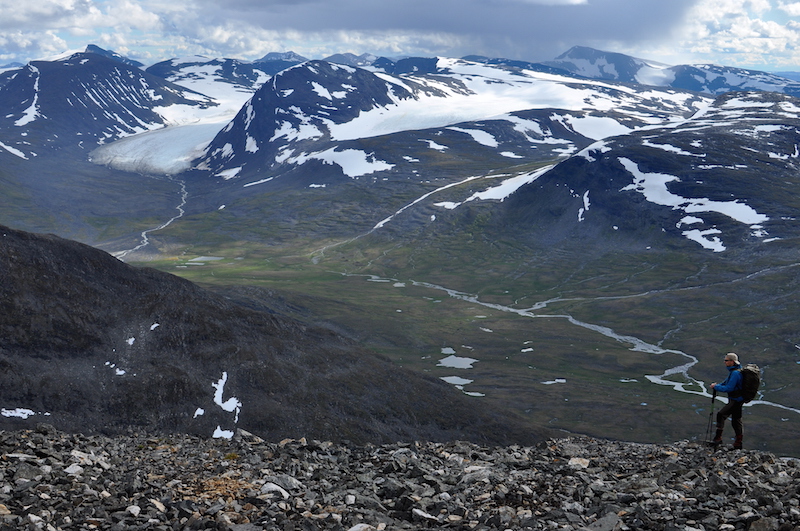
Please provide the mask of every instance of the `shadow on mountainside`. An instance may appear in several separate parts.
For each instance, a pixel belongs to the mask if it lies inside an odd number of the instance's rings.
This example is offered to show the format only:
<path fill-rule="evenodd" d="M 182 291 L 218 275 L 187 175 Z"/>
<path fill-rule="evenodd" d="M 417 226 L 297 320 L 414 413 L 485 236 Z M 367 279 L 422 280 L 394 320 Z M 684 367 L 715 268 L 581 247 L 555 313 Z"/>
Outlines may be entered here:
<path fill-rule="evenodd" d="M 149 268 L 132 267 L 95 248 L 51 235 L 38 235 L 0 226 L 0 409 L 0 428 L 24 428 L 44 420 L 64 430 L 111 433 L 142 429 L 158 432 L 185 432 L 208 436 L 242 428 L 270 439 L 301 437 L 365 443 L 420 439 L 436 441 L 460 439 L 494 444 L 531 443 L 551 434 L 531 431 L 513 414 L 488 409 L 439 380 L 407 371 L 331 330 L 305 325 L 268 308 L 249 308 L 178 277 Z"/>

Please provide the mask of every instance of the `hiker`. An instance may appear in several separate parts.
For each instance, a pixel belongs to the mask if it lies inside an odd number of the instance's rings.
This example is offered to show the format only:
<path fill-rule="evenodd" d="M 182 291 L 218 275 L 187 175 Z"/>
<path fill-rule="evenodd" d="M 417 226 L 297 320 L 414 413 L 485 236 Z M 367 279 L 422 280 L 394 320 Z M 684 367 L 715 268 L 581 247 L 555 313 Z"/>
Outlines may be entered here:
<path fill-rule="evenodd" d="M 742 379 L 741 366 L 737 354 L 732 352 L 725 355 L 724 362 L 729 373 L 727 378 L 721 383 L 712 383 L 711 388 L 716 392 L 723 392 L 728 394 L 728 403 L 717 413 L 716 433 L 712 443 L 715 447 L 722 443 L 722 436 L 725 420 L 729 416 L 731 416 L 731 422 L 735 435 L 733 449 L 742 449 L 743 432 L 742 411 L 744 400 L 742 396 Z"/>

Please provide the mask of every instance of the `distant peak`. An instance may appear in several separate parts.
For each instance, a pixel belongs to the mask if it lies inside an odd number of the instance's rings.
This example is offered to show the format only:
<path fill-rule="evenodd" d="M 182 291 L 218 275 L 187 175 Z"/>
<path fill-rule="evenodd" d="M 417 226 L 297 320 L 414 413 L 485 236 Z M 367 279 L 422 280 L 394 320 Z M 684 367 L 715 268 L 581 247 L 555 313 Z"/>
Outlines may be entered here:
<path fill-rule="evenodd" d="M 276 61 L 299 62 L 304 62 L 308 60 L 308 59 L 292 51 L 286 52 L 271 52 L 267 54 L 258 61 L 263 62 Z"/>
<path fill-rule="evenodd" d="M 556 58 L 556 60 L 573 59 L 577 58 L 586 59 L 592 59 L 600 56 L 612 54 L 611 52 L 608 52 L 584 46 L 574 46 Z M 613 54 L 614 55 L 621 55 L 619 54 Z"/>
<path fill-rule="evenodd" d="M 142 67 L 143 63 L 127 58 L 116 52 L 110 50 L 106 50 L 94 44 L 88 44 L 84 52 L 85 53 L 90 54 L 94 54 L 113 59 L 125 64 L 136 67 Z"/>
<path fill-rule="evenodd" d="M 352 53 L 338 53 L 325 58 L 324 61 L 341 64 L 352 66 L 367 66 L 373 63 L 377 58 L 376 56 L 366 53 L 360 55 L 356 55 Z"/>

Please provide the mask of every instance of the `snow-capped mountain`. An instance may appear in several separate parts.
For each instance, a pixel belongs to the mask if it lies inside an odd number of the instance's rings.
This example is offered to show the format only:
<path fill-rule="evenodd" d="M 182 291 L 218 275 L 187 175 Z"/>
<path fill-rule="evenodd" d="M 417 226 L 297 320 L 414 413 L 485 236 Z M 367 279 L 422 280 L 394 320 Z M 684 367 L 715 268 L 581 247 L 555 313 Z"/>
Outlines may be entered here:
<path fill-rule="evenodd" d="M 147 68 L 147 72 L 177 84 L 216 98 L 221 96 L 226 97 L 232 87 L 235 91 L 250 95 L 273 75 L 286 67 L 278 61 L 251 63 L 234 59 L 212 59 L 200 56 L 172 59 L 155 64 Z"/>
<path fill-rule="evenodd" d="M 307 61 L 308 59 L 292 51 L 287 52 L 270 52 L 256 62 L 289 62 L 295 64 Z"/>
<path fill-rule="evenodd" d="M 372 65 L 378 58 L 377 56 L 367 53 L 359 55 L 356 55 L 352 53 L 338 53 L 322 59 L 323 61 L 357 67 L 364 67 Z"/>
<path fill-rule="evenodd" d="M 193 181 L 253 192 L 291 172 L 293 177 L 281 180 L 281 186 L 301 188 L 313 183 L 340 182 L 362 178 L 425 182 L 418 175 L 455 181 L 462 177 L 457 168 L 503 168 L 514 165 L 554 163 L 568 159 L 597 141 L 628 138 L 664 127 L 674 133 L 714 101 L 703 93 L 572 76 L 551 66 L 476 57 L 477 60 L 408 58 L 386 65 L 393 75 L 373 66 L 366 69 L 322 61 L 301 62 L 270 77 L 256 63 L 198 58 L 166 61 L 144 72 L 96 54 L 78 54 L 64 60 L 33 63 L 12 75 L 0 92 L 0 102 L 7 109 L 0 133 L 0 154 L 29 161 L 43 143 L 36 135 L 52 134 L 51 145 L 73 144 L 87 148 L 103 144 L 90 153 L 93 162 L 124 171 L 174 175 L 194 168 Z M 633 61 L 629 72 L 640 71 L 644 63 Z"/>
<path fill-rule="evenodd" d="M 627 55 L 602 51 L 586 47 L 576 46 L 546 64 L 587 78 L 608 80 L 689 90 L 717 95 L 736 90 L 751 90 L 781 92 L 792 95 L 800 95 L 800 83 L 777 75 L 764 72 L 724 66 L 702 64 L 672 66 L 632 57 Z"/>
<path fill-rule="evenodd" d="M 548 231 L 551 236 L 529 233 L 528 237 L 550 238 L 555 232 L 593 233 L 601 242 L 610 239 L 636 245 L 670 245 L 682 239 L 688 247 L 717 253 L 747 249 L 782 249 L 782 241 L 793 241 L 800 235 L 800 226 L 796 214 L 800 209 L 800 200 L 794 190 L 800 182 L 800 101 L 782 94 L 759 92 L 737 92 L 721 96 L 710 106 L 686 121 L 618 136 L 595 143 L 518 190 L 505 204 L 506 214 L 514 220 L 512 226 L 560 227 L 559 231 Z"/>
<path fill-rule="evenodd" d="M 107 50 L 93 44 L 89 44 L 84 51 L 84 53 L 92 53 L 116 60 L 130 66 L 140 68 L 144 66 L 141 62 L 131 59 L 111 50 Z"/>
<path fill-rule="evenodd" d="M 14 72 L 0 89 L 0 106 L 3 110 L 0 120 L 0 138 L 6 151 L 24 159 L 37 156 L 38 152 L 49 147 L 67 146 L 89 148 L 127 136 L 190 120 L 218 105 L 211 98 L 165 81 L 121 62 L 91 53 L 79 53 L 59 61 L 35 61 Z"/>
<path fill-rule="evenodd" d="M 315 60 L 282 72 L 259 90 L 234 119 L 214 139 L 197 167 L 228 179 L 243 174 L 270 176 L 280 168 L 315 160 L 342 167 L 343 173 L 351 177 L 390 169 L 404 161 L 401 155 L 389 160 L 378 151 L 366 152 L 352 149 L 347 142 L 412 131 L 443 129 L 435 135 L 458 133 L 509 158 L 522 157 L 534 150 L 552 157 L 556 146 L 562 157 L 598 139 L 644 127 L 683 119 L 708 103 L 701 95 L 671 90 L 639 92 L 625 86 L 460 60 L 438 59 L 435 74 L 412 73 L 394 76 Z M 350 171 L 344 166 L 358 159 L 361 174 Z M 447 149 L 440 144 L 431 143 L 428 149 Z M 552 127 L 555 121 L 563 127 Z"/>
<path fill-rule="evenodd" d="M 255 94 L 233 121 L 220 132 L 208 148 L 198 168 L 211 170 L 228 178 L 234 177 L 248 163 L 261 169 L 292 160 L 292 155 L 303 157 L 302 146 L 308 146 L 311 152 L 320 141 L 332 139 L 331 129 L 337 125 L 347 126 L 368 111 L 401 101 L 413 99 L 412 92 L 406 86 L 389 84 L 378 76 L 365 70 L 321 61 L 312 61 L 282 72 Z M 350 138 L 370 136 L 369 132 L 363 131 Z"/>

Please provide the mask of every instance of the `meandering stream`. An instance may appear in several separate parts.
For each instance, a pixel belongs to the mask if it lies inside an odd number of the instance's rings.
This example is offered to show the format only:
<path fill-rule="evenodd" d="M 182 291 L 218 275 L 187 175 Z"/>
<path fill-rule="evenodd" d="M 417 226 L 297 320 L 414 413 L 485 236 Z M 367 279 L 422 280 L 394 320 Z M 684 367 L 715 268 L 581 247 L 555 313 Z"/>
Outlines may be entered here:
<path fill-rule="evenodd" d="M 176 209 L 178 213 L 167 221 L 157 227 L 143 231 L 140 236 L 140 243 L 136 246 L 132 248 L 114 253 L 111 253 L 118 259 L 122 260 L 129 254 L 139 250 L 145 247 L 150 243 L 148 235 L 149 233 L 164 229 L 176 220 L 182 217 L 185 213 L 183 207 L 187 204 L 188 193 L 186 189 L 185 182 L 182 180 L 177 181 L 180 186 L 181 190 L 180 196 L 181 200 Z"/>
<path fill-rule="evenodd" d="M 465 301 L 494 310 L 514 314 L 531 319 L 563 319 L 575 326 L 589 330 L 624 344 L 630 345 L 630 350 L 650 354 L 676 354 L 686 359 L 685 363 L 669 368 L 659 375 L 643 375 L 652 383 L 671 387 L 676 391 L 711 398 L 712 394 L 707 389 L 706 383 L 693 377 L 689 373 L 692 367 L 698 363 L 698 358 L 679 350 L 668 349 L 646 342 L 634 336 L 618 334 L 610 328 L 581 321 L 567 314 L 543 314 L 534 312 L 546 308 L 550 303 L 563 301 L 563 299 L 554 299 L 540 302 L 525 309 L 520 309 L 509 306 L 481 301 L 477 295 L 462 292 L 434 284 L 411 280 L 412 285 L 446 293 L 449 297 Z M 800 409 L 767 400 L 755 399 L 744 406 L 765 405 L 800 414 Z M 342 273 L 346 276 L 365 277 L 372 281 L 396 283 L 401 280 L 383 278 L 372 275 L 363 275 Z M 685 381 L 674 381 L 675 376 L 682 377 Z M 727 402 L 727 398 L 717 397 L 717 400 Z"/>

